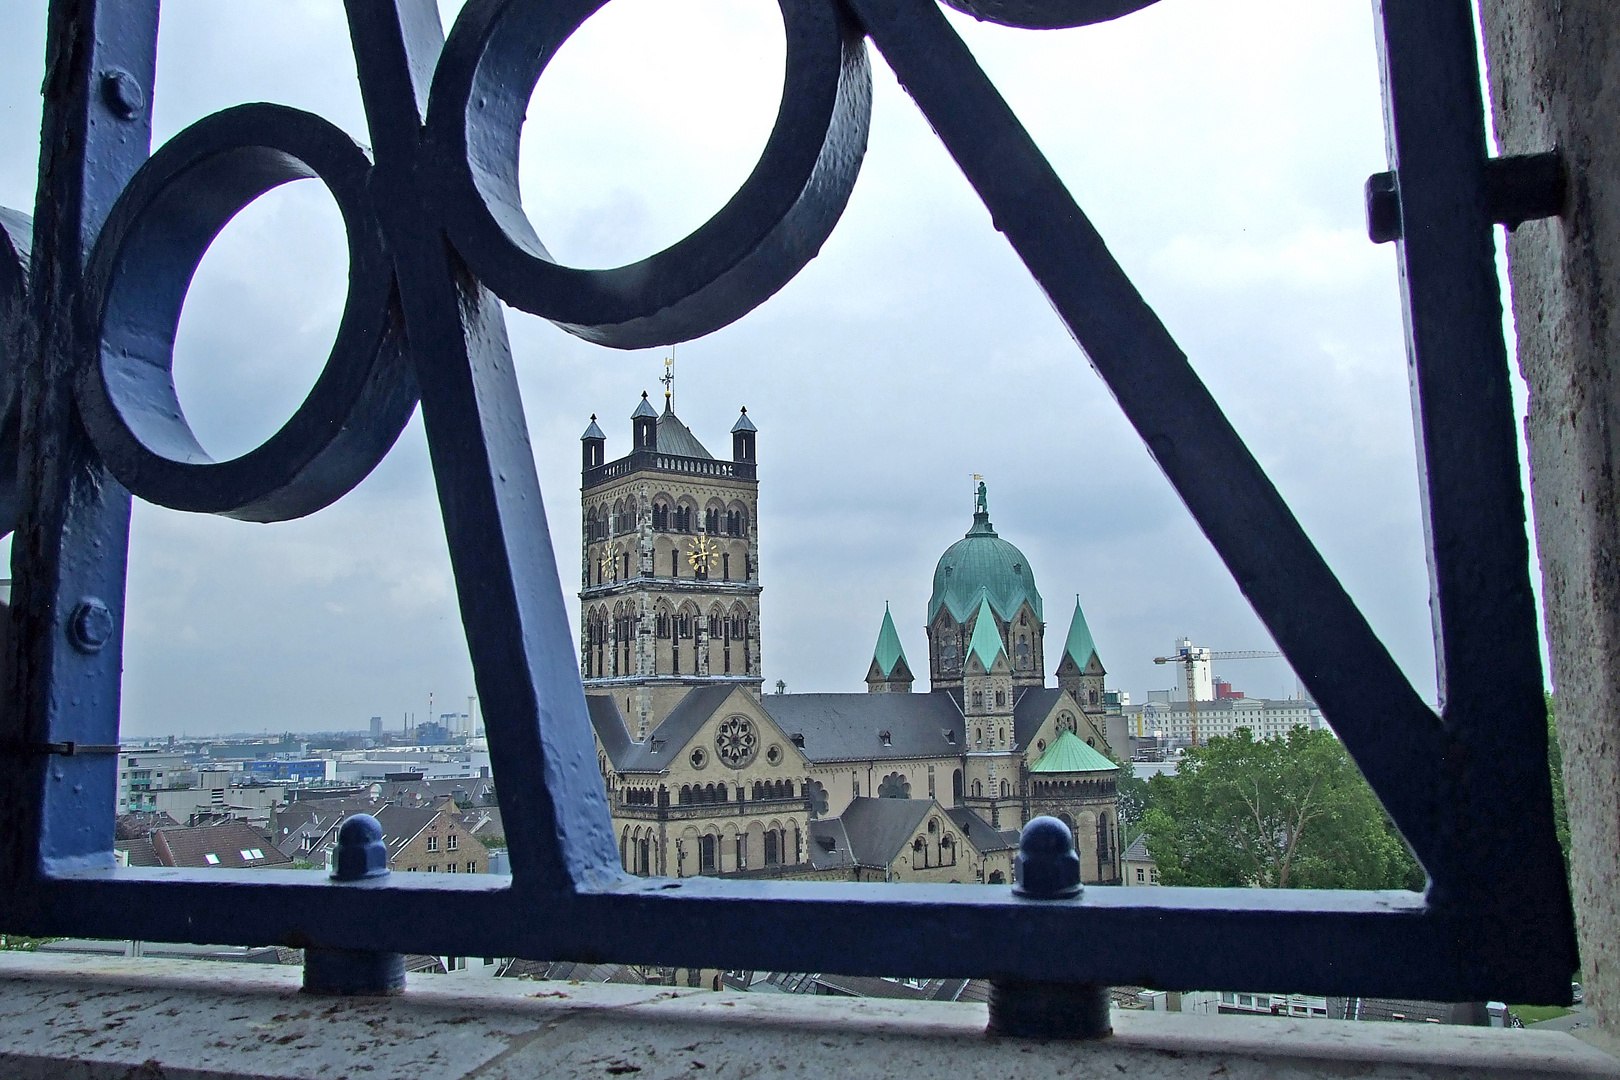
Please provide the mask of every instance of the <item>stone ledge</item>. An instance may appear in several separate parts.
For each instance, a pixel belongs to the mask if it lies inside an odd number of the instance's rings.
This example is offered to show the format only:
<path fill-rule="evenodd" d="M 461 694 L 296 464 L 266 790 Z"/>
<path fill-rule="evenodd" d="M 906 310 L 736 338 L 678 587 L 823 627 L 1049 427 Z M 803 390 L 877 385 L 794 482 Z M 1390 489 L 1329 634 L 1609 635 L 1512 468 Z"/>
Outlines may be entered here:
<path fill-rule="evenodd" d="M 955 1080 L 1003 1080 L 1010 1076 L 1120 1080 L 1219 1076 L 1239 1080 L 1370 1077 L 1410 1080 L 1478 1078 L 1620 1077 L 1620 1062 L 1565 1033 L 1276 1018 L 1228 1018 L 1116 1012 L 1116 1037 L 1092 1044 L 995 1039 L 986 1036 L 984 1006 L 412 975 L 405 995 L 388 1000 L 304 997 L 298 968 L 204 962 L 0 953 L 0 1074 L 31 1080 L 99 1080 L 116 1077 L 274 1077 L 435 1080 L 474 1076 L 498 1080 L 534 1077 L 727 1080 L 761 1073 L 784 1078 L 951 1077 Z"/>

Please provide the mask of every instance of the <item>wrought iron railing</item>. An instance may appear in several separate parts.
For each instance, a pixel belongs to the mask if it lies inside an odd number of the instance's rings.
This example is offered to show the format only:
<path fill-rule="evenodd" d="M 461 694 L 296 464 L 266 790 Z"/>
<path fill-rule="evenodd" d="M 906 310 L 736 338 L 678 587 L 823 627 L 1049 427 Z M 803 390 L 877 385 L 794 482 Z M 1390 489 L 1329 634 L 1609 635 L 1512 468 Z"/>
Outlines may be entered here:
<path fill-rule="evenodd" d="M 11 690 L 4 717 L 1 923 L 8 932 L 310 947 L 311 965 L 408 951 L 850 974 L 995 977 L 1005 986 L 1268 987 L 1280 992 L 1551 1002 L 1566 999 L 1576 959 L 1564 873 L 1553 829 L 1539 658 L 1492 224 L 1556 210 L 1559 171 L 1488 160 L 1471 8 L 1467 0 L 1380 0 L 1377 16 L 1392 168 L 1367 188 L 1374 233 L 1399 241 L 1443 704 L 1437 715 L 1408 683 L 1192 369 L 933 0 L 779 0 L 787 33 L 787 75 L 778 122 L 757 167 L 724 209 L 682 242 L 630 267 L 583 271 L 552 262 L 518 202 L 517 147 L 527 101 L 546 62 L 603 0 L 471 0 L 445 38 L 433 0 L 349 0 L 347 7 L 373 155 L 321 118 L 279 105 L 248 104 L 201 119 L 148 157 L 158 0 L 52 0 L 39 187 L 32 223 L 8 213 L 0 282 L 5 351 L 2 445 L 20 447 L 0 486 L 0 509 L 14 528 Z M 1426 893 L 1072 888 L 1047 834 L 1027 836 L 1021 888 L 644 879 L 621 870 L 498 301 L 605 345 L 630 349 L 681 341 L 731 323 L 793 278 L 838 222 L 864 153 L 871 96 L 867 41 L 895 71 L 1126 413 L 1376 791 L 1429 875 Z M 379 875 L 362 828 L 340 852 L 337 875 L 115 868 L 111 848 L 130 495 L 167 507 L 268 522 L 306 515 L 350 491 L 391 446 L 420 401 L 510 846 L 512 875 Z M 194 439 L 170 378 L 173 336 L 192 270 L 230 216 L 276 184 L 314 175 L 330 189 L 348 230 L 351 287 L 336 344 L 313 392 L 277 434 L 240 459 L 213 462 Z M 1034 29 L 1126 16 L 1151 0 L 951 0 L 980 18 Z"/>

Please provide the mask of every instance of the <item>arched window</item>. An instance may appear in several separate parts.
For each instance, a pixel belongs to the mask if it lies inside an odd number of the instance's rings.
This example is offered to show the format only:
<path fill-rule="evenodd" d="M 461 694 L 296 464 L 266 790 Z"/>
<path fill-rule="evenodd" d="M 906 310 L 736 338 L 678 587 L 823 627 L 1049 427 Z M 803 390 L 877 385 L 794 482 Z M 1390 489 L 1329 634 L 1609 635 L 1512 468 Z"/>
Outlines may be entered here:
<path fill-rule="evenodd" d="M 711 874 L 716 872 L 716 836 L 709 834 L 699 837 L 699 873 L 706 873 Z"/>
<path fill-rule="evenodd" d="M 1005 883 L 1005 877 L 1001 871 L 996 870 L 990 872 L 988 880 L 989 884 L 997 885 Z"/>
<path fill-rule="evenodd" d="M 960 803 L 964 795 L 963 784 L 963 775 L 960 769 L 953 770 L 952 785 L 953 803 Z"/>
<path fill-rule="evenodd" d="M 926 842 L 923 837 L 919 836 L 914 839 L 913 848 L 912 864 L 914 868 L 924 868 L 928 866 Z"/>
<path fill-rule="evenodd" d="M 660 531 L 669 531 L 669 505 L 664 502 L 655 502 L 653 506 L 652 515 L 653 529 Z"/>
<path fill-rule="evenodd" d="M 1010 795 L 1010 790 L 1009 781 L 1006 779 L 1001 779 L 1000 786 L 1001 795 L 1004 799 Z"/>
<path fill-rule="evenodd" d="M 974 780 L 972 789 L 974 798 L 982 797 L 982 781 Z"/>
<path fill-rule="evenodd" d="M 720 533 L 720 525 L 721 509 L 714 507 L 706 509 L 705 516 L 705 532 L 711 535 Z"/>
<path fill-rule="evenodd" d="M 956 847 L 953 837 L 947 833 L 940 842 L 941 865 L 952 866 L 956 865 Z"/>
<path fill-rule="evenodd" d="M 904 775 L 897 772 L 891 772 L 880 782 L 877 794 L 879 798 L 910 799 L 909 779 Z"/>
<path fill-rule="evenodd" d="M 983 708 L 983 692 L 978 690 L 972 691 L 972 708 Z"/>
<path fill-rule="evenodd" d="M 1026 635 L 1020 634 L 1018 638 L 1015 651 L 1017 668 L 1027 670 L 1031 665 L 1031 649 Z"/>
<path fill-rule="evenodd" d="M 1004 691 L 998 690 L 995 693 L 995 703 L 997 707 L 1005 706 L 1006 702 L 1006 695 Z"/>
<path fill-rule="evenodd" d="M 1093 688 L 1089 693 L 1089 698 L 1090 704 L 1094 706 L 1098 704 L 1098 692 Z"/>

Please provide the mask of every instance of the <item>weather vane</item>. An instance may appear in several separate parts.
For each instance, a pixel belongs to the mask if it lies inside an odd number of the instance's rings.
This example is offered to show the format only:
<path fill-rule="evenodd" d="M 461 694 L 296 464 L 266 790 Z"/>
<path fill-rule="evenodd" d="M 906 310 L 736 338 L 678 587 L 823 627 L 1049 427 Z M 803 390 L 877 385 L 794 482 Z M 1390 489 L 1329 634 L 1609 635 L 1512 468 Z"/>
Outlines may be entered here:
<path fill-rule="evenodd" d="M 663 376 L 658 380 L 665 385 L 666 411 L 670 410 L 672 393 L 674 353 L 672 348 L 671 354 L 664 362 L 666 370 Z"/>

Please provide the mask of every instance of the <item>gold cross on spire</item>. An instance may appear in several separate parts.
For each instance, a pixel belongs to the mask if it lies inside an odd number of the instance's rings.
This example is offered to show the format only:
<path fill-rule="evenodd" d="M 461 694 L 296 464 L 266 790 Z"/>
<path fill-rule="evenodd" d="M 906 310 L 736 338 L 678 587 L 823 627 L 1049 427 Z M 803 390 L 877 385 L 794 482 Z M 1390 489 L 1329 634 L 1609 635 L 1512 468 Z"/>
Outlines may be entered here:
<path fill-rule="evenodd" d="M 658 380 L 665 385 L 666 410 L 669 410 L 672 396 L 673 370 L 674 357 L 673 350 L 671 354 L 664 362 L 666 370 L 664 375 Z"/>

